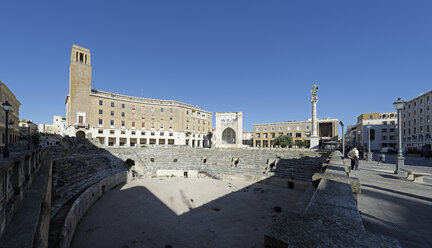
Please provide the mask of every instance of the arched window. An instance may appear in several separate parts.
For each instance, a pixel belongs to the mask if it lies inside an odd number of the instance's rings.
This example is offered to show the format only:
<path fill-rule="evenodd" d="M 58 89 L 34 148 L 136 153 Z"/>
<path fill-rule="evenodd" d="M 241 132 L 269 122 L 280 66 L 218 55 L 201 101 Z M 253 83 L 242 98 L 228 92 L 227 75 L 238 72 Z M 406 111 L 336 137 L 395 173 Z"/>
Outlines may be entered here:
<path fill-rule="evenodd" d="M 231 128 L 227 128 L 223 131 L 222 136 L 222 143 L 225 144 L 235 144 L 236 142 L 236 135 L 235 131 Z"/>

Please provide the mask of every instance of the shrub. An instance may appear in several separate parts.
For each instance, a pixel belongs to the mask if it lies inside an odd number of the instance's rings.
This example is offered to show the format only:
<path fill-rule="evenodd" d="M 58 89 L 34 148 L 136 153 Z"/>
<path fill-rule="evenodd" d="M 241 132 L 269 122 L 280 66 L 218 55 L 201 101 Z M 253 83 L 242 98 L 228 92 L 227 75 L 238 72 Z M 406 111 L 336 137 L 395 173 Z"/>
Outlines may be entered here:
<path fill-rule="evenodd" d="M 276 138 L 275 139 L 273 144 L 277 146 L 278 145 L 282 147 L 288 147 L 293 145 L 293 141 L 291 136 L 285 135 L 281 135 Z"/>

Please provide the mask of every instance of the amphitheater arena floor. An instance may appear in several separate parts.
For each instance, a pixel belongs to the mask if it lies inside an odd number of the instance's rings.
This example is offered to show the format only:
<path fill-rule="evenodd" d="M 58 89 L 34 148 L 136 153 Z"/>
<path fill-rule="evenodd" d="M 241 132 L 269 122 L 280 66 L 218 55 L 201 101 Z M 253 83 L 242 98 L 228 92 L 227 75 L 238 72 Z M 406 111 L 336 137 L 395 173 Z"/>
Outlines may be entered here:
<path fill-rule="evenodd" d="M 274 208 L 279 207 L 284 211 L 300 212 L 304 209 L 311 196 L 311 191 L 303 191 L 272 185 L 239 181 L 227 180 L 219 181 L 213 179 L 165 177 L 167 178 L 149 178 L 136 180 L 107 192 L 104 197 L 95 203 L 84 216 L 76 231 L 71 247 L 114 247 L 118 248 L 147 247 L 258 247 L 263 247 L 264 232 L 268 224 L 281 213 Z"/>

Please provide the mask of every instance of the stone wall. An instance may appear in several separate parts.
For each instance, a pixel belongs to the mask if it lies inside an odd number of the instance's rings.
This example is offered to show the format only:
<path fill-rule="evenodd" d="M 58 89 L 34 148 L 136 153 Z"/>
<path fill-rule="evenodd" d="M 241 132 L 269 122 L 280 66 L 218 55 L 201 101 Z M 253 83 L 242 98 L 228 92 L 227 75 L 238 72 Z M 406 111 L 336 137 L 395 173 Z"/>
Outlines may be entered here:
<path fill-rule="evenodd" d="M 73 203 L 67 214 L 63 225 L 61 229 L 60 239 L 56 247 L 63 248 L 68 248 L 71 242 L 74 235 L 75 230 L 79 223 L 81 219 L 90 207 L 108 191 L 113 188 L 117 187 L 119 185 L 127 183 L 128 179 L 128 174 L 125 170 L 116 174 L 110 176 L 94 184 L 88 188 L 81 194 L 79 195 Z"/>
<path fill-rule="evenodd" d="M 51 175 L 52 161 L 48 149 L 29 151 L 13 155 L 2 162 L 0 169 L 0 183 L 1 187 L 0 194 L 0 211 L 2 240 L 1 241 L 2 247 L 46 247 L 48 239 L 49 213 L 51 201 Z"/>

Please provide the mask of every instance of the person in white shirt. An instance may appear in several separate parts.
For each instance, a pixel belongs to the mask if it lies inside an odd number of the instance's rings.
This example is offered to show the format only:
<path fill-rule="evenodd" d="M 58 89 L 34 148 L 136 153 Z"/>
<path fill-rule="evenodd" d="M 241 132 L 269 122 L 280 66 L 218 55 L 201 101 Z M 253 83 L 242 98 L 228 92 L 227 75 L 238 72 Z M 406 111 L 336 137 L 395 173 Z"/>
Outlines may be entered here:
<path fill-rule="evenodd" d="M 359 152 L 355 146 L 350 152 L 349 150 L 348 156 L 351 160 L 351 170 L 359 170 L 358 168 L 359 164 L 358 159 L 359 161 Z"/>

